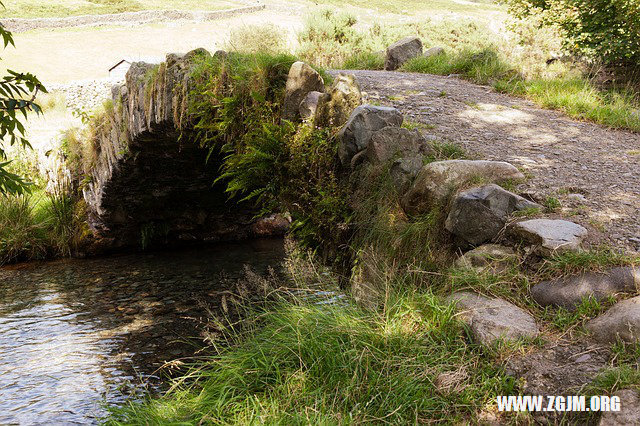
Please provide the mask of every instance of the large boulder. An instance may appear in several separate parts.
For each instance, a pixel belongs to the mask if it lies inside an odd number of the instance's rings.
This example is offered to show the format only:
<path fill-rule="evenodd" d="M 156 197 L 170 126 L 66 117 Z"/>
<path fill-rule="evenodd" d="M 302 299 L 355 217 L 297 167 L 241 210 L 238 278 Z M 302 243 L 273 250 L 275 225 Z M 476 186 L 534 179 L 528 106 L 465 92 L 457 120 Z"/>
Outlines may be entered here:
<path fill-rule="evenodd" d="M 636 293 L 640 288 L 640 269 L 630 266 L 614 268 L 606 272 L 590 272 L 575 276 L 565 277 L 539 283 L 532 287 L 531 292 L 533 299 L 542 306 L 552 305 L 572 309 L 576 308 L 584 298 L 593 298 L 597 300 L 601 300 L 618 293 Z"/>
<path fill-rule="evenodd" d="M 547 256 L 557 253 L 569 251 L 575 251 L 579 249 L 583 240 L 589 232 L 583 227 L 570 221 L 553 219 L 532 219 L 519 222 L 511 226 L 510 233 L 514 236 L 523 240 L 527 243 L 536 247 L 535 252 L 542 256 Z"/>
<path fill-rule="evenodd" d="M 486 244 L 469 251 L 460 257 L 455 261 L 455 265 L 462 268 L 472 269 L 479 271 L 490 270 L 496 272 L 503 271 L 516 261 L 517 257 L 515 252 L 512 248 L 500 245 L 492 244 Z"/>
<path fill-rule="evenodd" d="M 402 200 L 403 207 L 408 214 L 413 215 L 424 213 L 437 204 L 441 203 L 452 191 L 474 179 L 478 179 L 491 183 L 499 183 L 514 180 L 524 179 L 524 175 L 514 166 L 506 162 L 479 160 L 446 160 L 429 163 L 422 168 L 410 189 Z"/>
<path fill-rule="evenodd" d="M 315 126 L 326 127 L 336 127 L 344 125 L 353 111 L 362 103 L 362 95 L 359 87 L 353 75 L 339 74 L 328 91 L 328 96 L 321 96 L 318 102 L 314 122 Z"/>
<path fill-rule="evenodd" d="M 619 411 L 604 411 L 597 426 L 635 426 L 640 425 L 640 396 L 636 389 L 624 389 L 613 394 L 612 397 L 619 397 L 620 407 Z"/>
<path fill-rule="evenodd" d="M 382 107 L 370 105 L 364 105 L 356 108 L 352 113 L 347 122 L 338 135 L 339 142 L 338 153 L 341 162 L 343 166 L 349 165 L 353 156 L 367 148 L 374 133 L 388 126 L 400 126 L 403 121 L 403 116 L 397 109 L 388 107 Z"/>
<path fill-rule="evenodd" d="M 320 74 L 307 64 L 303 62 L 299 61 L 292 64 L 286 81 L 285 96 L 283 106 L 283 119 L 293 120 L 298 117 L 300 104 L 310 92 L 324 92 L 324 81 Z"/>
<path fill-rule="evenodd" d="M 476 246 L 492 240 L 502 231 L 508 218 L 513 212 L 530 208 L 540 208 L 541 206 L 508 191 L 495 184 L 490 184 L 479 187 L 471 188 L 456 195 L 445 223 L 445 228 L 456 236 L 461 246 L 471 245 Z"/>
<path fill-rule="evenodd" d="M 585 326 L 592 334 L 597 341 L 603 343 L 612 343 L 616 341 L 618 337 L 622 340 L 629 343 L 635 343 L 640 341 L 640 296 L 635 297 L 619 302 L 608 310 L 603 314 L 589 321 Z"/>
<path fill-rule="evenodd" d="M 470 292 L 457 292 L 450 296 L 448 300 L 456 302 L 456 306 L 460 312 L 461 317 L 470 327 L 474 338 L 478 343 L 489 345 L 499 340 L 517 340 L 521 338 L 535 338 L 539 333 L 539 329 L 533 317 L 526 311 L 511 303 L 501 299 L 492 299 Z"/>
<path fill-rule="evenodd" d="M 416 37 L 407 37 L 388 47 L 386 51 L 386 57 L 384 69 L 392 71 L 397 69 L 410 59 L 422 55 L 423 47 L 421 40 Z"/>

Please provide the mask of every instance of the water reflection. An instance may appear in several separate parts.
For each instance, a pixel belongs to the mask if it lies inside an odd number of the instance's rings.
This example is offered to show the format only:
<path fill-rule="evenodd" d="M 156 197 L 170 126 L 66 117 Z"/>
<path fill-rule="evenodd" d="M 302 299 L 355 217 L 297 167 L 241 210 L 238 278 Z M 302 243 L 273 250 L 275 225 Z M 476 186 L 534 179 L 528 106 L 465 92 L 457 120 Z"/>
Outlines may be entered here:
<path fill-rule="evenodd" d="M 86 260 L 72 260 L 28 265 L 0 270 L 0 424 L 84 424 L 94 422 L 105 412 L 103 403 L 120 403 L 126 396 L 123 390 L 139 389 L 165 361 L 193 354 L 197 347 L 193 344 L 208 316 L 208 310 L 217 309 L 217 299 L 210 296 L 225 284 L 220 275 L 239 276 L 246 264 L 262 274 L 270 266 L 276 266 L 283 256 L 282 240 L 262 240 L 249 243 L 228 244 L 185 251 L 132 255 Z"/>

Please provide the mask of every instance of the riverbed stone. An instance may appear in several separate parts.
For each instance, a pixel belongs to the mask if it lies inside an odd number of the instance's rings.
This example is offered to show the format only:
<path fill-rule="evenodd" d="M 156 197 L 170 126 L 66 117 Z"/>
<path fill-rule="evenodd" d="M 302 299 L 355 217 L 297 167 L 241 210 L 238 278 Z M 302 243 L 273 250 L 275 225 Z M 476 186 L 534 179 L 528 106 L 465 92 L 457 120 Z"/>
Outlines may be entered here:
<path fill-rule="evenodd" d="M 285 96 L 283 106 L 283 118 L 290 120 L 294 120 L 298 117 L 299 113 L 300 104 L 310 92 L 324 92 L 324 81 L 320 74 L 307 64 L 298 60 L 292 64 L 287 78 L 285 90 Z"/>
<path fill-rule="evenodd" d="M 481 271 L 489 269 L 496 271 L 496 272 L 505 270 L 511 264 L 516 260 L 517 256 L 514 250 L 510 247 L 494 244 L 485 244 L 467 252 L 456 260 L 455 265 L 459 267 Z"/>
<path fill-rule="evenodd" d="M 601 300 L 618 293 L 637 293 L 640 288 L 640 268 L 630 266 L 613 268 L 605 272 L 592 272 L 540 282 L 531 288 L 531 294 L 534 300 L 542 306 L 559 306 L 569 309 L 575 309 L 584 298 L 592 297 L 597 300 Z"/>
<path fill-rule="evenodd" d="M 423 51 L 423 45 L 421 41 L 418 37 L 407 37 L 394 43 L 387 48 L 384 69 L 387 70 L 392 71 L 396 70 L 406 62 L 413 58 L 421 55 Z"/>
<path fill-rule="evenodd" d="M 584 227 L 569 221 L 556 219 L 532 219 L 515 223 L 511 226 L 510 233 L 514 236 L 523 240 L 527 243 L 536 247 L 535 252 L 543 256 L 548 256 L 554 253 L 579 250 L 583 239 L 587 236 L 588 232 Z"/>
<path fill-rule="evenodd" d="M 320 97 L 317 106 L 314 124 L 320 127 L 338 127 L 344 125 L 349 118 L 351 113 L 362 103 L 362 95 L 359 86 L 356 81 L 355 76 L 341 73 L 334 80 L 331 86 L 327 92 L 329 96 Z"/>
<path fill-rule="evenodd" d="M 411 188 L 402 200 L 403 207 L 408 214 L 415 215 L 427 212 L 432 207 L 442 202 L 456 189 L 466 183 L 476 179 L 491 183 L 500 183 L 515 180 L 524 179 L 524 175 L 515 167 L 507 162 L 480 160 L 444 160 L 430 163 L 422 167 Z"/>
<path fill-rule="evenodd" d="M 608 310 L 603 314 L 587 322 L 586 327 L 597 341 L 603 343 L 612 343 L 616 341 L 618 337 L 626 342 L 632 343 L 640 341 L 640 295 L 620 302 L 619 302 Z"/>
<path fill-rule="evenodd" d="M 469 245 L 476 246 L 493 240 L 504 228 L 507 220 L 512 213 L 529 208 L 541 208 L 541 206 L 508 191 L 495 184 L 490 184 L 479 187 L 475 187 L 461 192 L 456 195 L 445 223 L 445 228 L 457 237 L 458 245 L 464 246 Z"/>
<path fill-rule="evenodd" d="M 403 116 L 396 108 L 367 105 L 357 106 L 351 114 L 347 122 L 341 130 L 338 135 L 339 144 L 338 149 L 338 155 L 343 166 L 348 165 L 355 154 L 366 149 L 370 142 L 372 137 L 375 132 L 389 126 L 399 127 L 403 121 Z"/>
<path fill-rule="evenodd" d="M 620 398 L 620 411 L 604 411 L 598 424 L 600 426 L 617 426 L 640 425 L 640 397 L 637 390 L 633 389 L 623 389 L 613 394 L 612 396 L 616 396 Z"/>
<path fill-rule="evenodd" d="M 501 339 L 508 340 L 516 340 L 523 337 L 534 338 L 539 334 L 539 329 L 533 317 L 528 312 L 517 306 L 502 299 L 496 298 L 492 299 L 475 293 L 467 292 L 457 292 L 449 297 L 449 301 L 455 301 L 462 319 L 470 326 L 474 338 L 478 343 L 489 345 Z"/>

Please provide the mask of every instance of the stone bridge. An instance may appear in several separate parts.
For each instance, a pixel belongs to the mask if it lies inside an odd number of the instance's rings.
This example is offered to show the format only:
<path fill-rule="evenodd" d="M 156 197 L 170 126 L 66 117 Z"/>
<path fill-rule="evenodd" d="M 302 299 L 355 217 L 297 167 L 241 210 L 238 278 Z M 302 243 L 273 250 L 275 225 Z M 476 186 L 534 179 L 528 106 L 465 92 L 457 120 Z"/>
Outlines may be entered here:
<path fill-rule="evenodd" d="M 158 66 L 139 62 L 132 65 L 124 84 L 113 88 L 113 108 L 108 108 L 107 119 L 94 139 L 92 166 L 82 192 L 88 208 L 89 225 L 100 247 L 111 249 L 182 242 L 200 242 L 243 239 L 285 233 L 288 223 L 281 216 L 255 220 L 255 212 L 247 206 L 240 206 L 229 200 L 223 184 L 213 184 L 219 173 L 220 155 L 213 154 L 207 163 L 207 150 L 191 140 L 191 129 L 184 123 L 186 95 L 190 87 L 188 72 L 190 58 L 199 52 L 194 51 L 182 56 L 169 54 L 166 62 Z"/>

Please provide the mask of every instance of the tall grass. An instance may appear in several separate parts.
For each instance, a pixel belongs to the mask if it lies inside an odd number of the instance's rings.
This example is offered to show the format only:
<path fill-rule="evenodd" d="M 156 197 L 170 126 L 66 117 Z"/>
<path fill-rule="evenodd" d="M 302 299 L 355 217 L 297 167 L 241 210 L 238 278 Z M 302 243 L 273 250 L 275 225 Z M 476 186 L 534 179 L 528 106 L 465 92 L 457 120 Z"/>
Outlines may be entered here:
<path fill-rule="evenodd" d="M 384 312 L 365 311 L 352 304 L 322 305 L 296 300 L 280 303 L 255 314 L 260 323 L 238 337 L 234 344 L 208 359 L 205 365 L 193 370 L 188 381 L 176 384 L 166 396 L 141 405 L 133 404 L 117 412 L 109 424 L 217 423 L 222 424 L 351 424 L 374 423 L 407 424 L 442 421 L 474 423 L 484 410 L 490 410 L 496 395 L 512 393 L 514 383 L 506 377 L 500 366 L 492 362 L 479 347 L 467 343 L 465 329 L 457 319 L 451 306 L 430 294 L 405 294 L 389 302 Z"/>
<path fill-rule="evenodd" d="M 34 195 L 11 196 L 11 195 L 0 196 L 0 265 L 13 262 L 40 259 L 50 256 L 69 256 L 74 248 L 76 243 L 79 229 L 77 216 L 75 212 L 75 203 L 70 195 L 66 192 L 59 192 L 52 194 L 43 194 L 39 192 Z"/>

